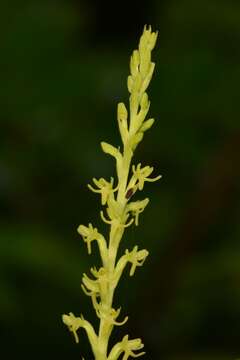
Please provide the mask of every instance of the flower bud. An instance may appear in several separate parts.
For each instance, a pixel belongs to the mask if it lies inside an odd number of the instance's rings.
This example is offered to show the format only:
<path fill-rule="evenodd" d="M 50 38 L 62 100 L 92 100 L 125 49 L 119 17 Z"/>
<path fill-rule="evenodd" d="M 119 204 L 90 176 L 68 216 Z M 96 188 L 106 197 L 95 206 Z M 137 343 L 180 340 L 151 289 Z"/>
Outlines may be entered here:
<path fill-rule="evenodd" d="M 151 128 L 154 123 L 155 120 L 152 118 L 144 122 L 140 130 L 142 131 L 140 132 L 145 132 L 147 130 Z"/>

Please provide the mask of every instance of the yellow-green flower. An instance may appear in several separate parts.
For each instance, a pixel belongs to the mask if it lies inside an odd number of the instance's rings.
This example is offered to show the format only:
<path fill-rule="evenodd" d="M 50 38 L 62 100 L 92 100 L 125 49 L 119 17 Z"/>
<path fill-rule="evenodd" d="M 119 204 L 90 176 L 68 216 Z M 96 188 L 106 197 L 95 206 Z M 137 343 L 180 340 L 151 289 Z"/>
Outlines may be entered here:
<path fill-rule="evenodd" d="M 67 325 L 70 331 L 73 332 L 76 343 L 80 342 L 77 334 L 77 330 L 82 326 L 82 319 L 75 317 L 75 315 L 71 312 L 70 311 L 69 315 L 64 314 L 62 317 L 62 319 L 65 325 Z"/>
<path fill-rule="evenodd" d="M 153 178 L 149 178 L 154 169 L 153 167 L 147 166 L 141 168 L 141 163 L 139 163 L 135 168 L 135 165 L 132 166 L 133 175 L 132 179 L 130 183 L 130 187 L 131 186 L 131 182 L 134 184 L 132 186 L 136 186 L 139 190 L 142 190 L 144 186 L 144 182 L 154 182 L 158 180 L 163 176 L 159 175 Z"/>
<path fill-rule="evenodd" d="M 98 189 L 93 188 L 89 183 L 88 185 L 89 189 L 94 192 L 96 193 L 100 193 L 101 195 L 101 204 L 104 205 L 106 204 L 109 198 L 112 194 L 114 192 L 117 190 L 117 186 L 114 190 L 113 187 L 113 183 L 114 179 L 112 177 L 110 181 L 111 182 L 106 181 L 104 178 L 100 178 L 98 181 L 96 178 L 93 178 L 93 181 L 95 185 L 96 185 Z"/>
<path fill-rule="evenodd" d="M 145 199 L 140 201 L 140 200 L 134 202 L 130 202 L 127 206 L 127 211 L 130 212 L 135 219 L 135 225 L 138 226 L 139 222 L 139 214 L 142 213 L 149 202 L 149 199 L 147 198 Z"/>
<path fill-rule="evenodd" d="M 133 276 L 135 272 L 136 267 L 138 266 L 142 266 L 147 257 L 149 253 L 146 249 L 145 249 L 138 251 L 138 246 L 135 246 L 131 252 L 128 251 L 128 249 L 126 249 L 125 254 L 126 260 L 132 264 L 130 271 L 130 276 Z"/>
<path fill-rule="evenodd" d="M 77 230 L 79 234 L 83 237 L 83 240 L 87 243 L 88 253 L 91 254 L 91 242 L 98 239 L 100 234 L 98 232 L 97 228 L 94 228 L 90 222 L 88 226 L 89 227 L 83 226 L 85 225 L 80 225 Z"/>

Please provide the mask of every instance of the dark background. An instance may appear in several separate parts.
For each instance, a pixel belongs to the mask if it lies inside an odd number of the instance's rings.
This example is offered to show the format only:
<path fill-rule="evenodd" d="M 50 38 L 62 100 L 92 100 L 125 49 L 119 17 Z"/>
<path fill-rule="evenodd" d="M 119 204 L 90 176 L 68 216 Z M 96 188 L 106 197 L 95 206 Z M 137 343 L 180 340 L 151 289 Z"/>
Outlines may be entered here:
<path fill-rule="evenodd" d="M 61 314 L 72 311 L 77 315 L 82 313 L 96 324 L 90 300 L 82 292 L 80 287 L 82 272 L 99 263 L 97 250 L 90 258 L 76 229 L 80 223 L 86 224 L 90 221 L 101 228 L 99 218 L 100 200 L 85 187 L 92 177 L 108 177 L 114 174 L 113 161 L 101 152 L 99 142 L 104 140 L 120 145 L 116 119 L 116 106 L 119 101 L 127 101 L 126 81 L 130 53 L 136 46 L 144 24 L 150 24 L 161 33 L 154 56 L 156 70 L 149 92 L 152 104 L 150 114 L 157 119 L 154 128 L 147 133 L 137 152 L 135 161 L 153 165 L 164 176 L 159 183 L 146 185 L 144 193 L 152 199 L 145 213 L 141 215 L 139 228 L 129 228 L 121 247 L 131 249 L 135 244 L 151 252 L 143 268 L 138 269 L 132 279 L 126 274 L 116 295 L 115 307 L 122 305 L 122 315 L 130 315 L 129 323 L 115 330 L 112 338 L 114 343 L 125 334 L 143 339 L 147 353 L 144 359 L 187 360 L 228 360 L 240 357 L 240 175 L 239 164 L 240 142 L 239 94 L 240 72 L 240 2 L 236 0 L 160 0 L 108 2 L 100 1 L 9 0 L 1 3 L 0 20 L 0 309 L 0 332 L 1 358 L 50 359 L 92 359 L 84 332 L 80 331 L 80 345 L 74 344 L 73 338 L 61 321 Z"/>

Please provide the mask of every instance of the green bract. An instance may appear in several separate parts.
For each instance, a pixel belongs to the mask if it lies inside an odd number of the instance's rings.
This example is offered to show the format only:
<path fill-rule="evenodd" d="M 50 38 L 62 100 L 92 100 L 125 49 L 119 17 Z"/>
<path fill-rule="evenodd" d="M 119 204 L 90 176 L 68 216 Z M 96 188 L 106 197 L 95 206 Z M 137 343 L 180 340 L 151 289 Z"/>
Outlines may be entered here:
<path fill-rule="evenodd" d="M 92 303 L 99 321 L 99 327 L 97 332 L 93 327 L 83 316 L 75 317 L 73 313 L 62 316 L 63 321 L 74 335 L 76 342 L 79 342 L 77 332 L 80 327 L 85 329 L 92 349 L 95 360 L 117 360 L 121 356 L 121 360 L 126 360 L 130 357 L 140 357 L 145 352 L 137 352 L 144 347 L 140 339 L 130 340 L 127 334 L 124 338 L 109 350 L 109 341 L 114 325 L 123 325 L 129 317 L 125 317 L 122 321 L 117 320 L 121 309 L 114 309 L 113 304 L 114 292 L 124 270 L 128 263 L 130 264 L 130 276 L 133 276 L 137 267 L 142 266 L 148 254 L 148 250 L 138 250 L 138 246 L 134 246 L 132 251 L 126 249 L 124 254 L 117 260 L 117 252 L 125 229 L 133 224 L 138 225 L 140 212 L 141 214 L 149 202 L 149 199 L 130 201 L 136 192 L 143 189 L 145 182 L 152 182 L 158 180 L 161 176 L 153 178 L 149 177 L 153 171 L 153 166 L 131 165 L 133 154 L 137 146 L 143 138 L 145 131 L 151 128 L 154 122 L 152 118 L 146 119 L 149 110 L 150 104 L 146 90 L 152 77 L 155 65 L 151 60 L 151 52 L 156 44 L 157 33 L 152 32 L 150 27 L 145 27 L 139 43 L 139 48 L 133 52 L 130 62 L 130 74 L 127 82 L 130 95 L 128 111 L 124 103 L 119 103 L 117 109 L 117 119 L 122 142 L 122 150 L 106 142 L 101 142 L 102 150 L 116 160 L 116 182 L 112 177 L 109 182 L 103 178 L 93 180 L 94 186 L 88 185 L 89 189 L 101 195 L 101 204 L 106 208 L 100 212 L 101 218 L 109 226 L 109 234 L 106 239 L 90 222 L 88 226 L 80 225 L 77 230 L 87 245 L 88 253 L 91 254 L 91 242 L 96 240 L 101 255 L 102 265 L 99 269 L 91 268 L 91 277 L 83 273 L 82 284 L 82 289 L 87 296 L 91 297 Z"/>

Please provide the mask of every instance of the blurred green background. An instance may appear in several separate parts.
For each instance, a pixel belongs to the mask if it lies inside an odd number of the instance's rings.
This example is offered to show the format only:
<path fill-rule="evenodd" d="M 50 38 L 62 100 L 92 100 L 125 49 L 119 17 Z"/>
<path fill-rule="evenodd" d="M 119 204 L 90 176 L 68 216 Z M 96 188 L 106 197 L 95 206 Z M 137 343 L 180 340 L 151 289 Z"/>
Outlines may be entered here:
<path fill-rule="evenodd" d="M 240 357 L 240 174 L 239 164 L 240 144 L 239 92 L 240 74 L 240 2 L 235 0 L 158 0 L 113 2 L 78 0 L 33 0 L 25 1 L 9 0 L 1 2 L 0 17 L 0 284 L 0 332 L 1 358 L 50 359 L 80 359 L 80 353 L 87 360 L 92 360 L 85 334 L 81 332 L 79 345 L 74 344 L 73 338 L 61 321 L 61 314 L 71 311 L 77 314 L 82 313 L 96 324 L 90 301 L 82 292 L 80 286 L 82 273 L 98 262 L 98 252 L 90 257 L 76 229 L 79 224 L 91 222 L 102 228 L 99 218 L 99 198 L 87 190 L 86 185 L 94 177 L 108 177 L 114 174 L 113 161 L 101 152 L 99 142 L 105 140 L 120 145 L 116 119 L 116 106 L 119 101 L 127 101 L 126 81 L 130 53 L 136 46 L 144 24 L 150 24 L 161 32 L 155 53 L 156 71 L 149 93 L 151 98 L 151 115 L 157 120 L 152 131 L 147 133 L 136 154 L 136 160 L 152 165 L 163 175 L 161 182 L 145 186 L 145 192 L 152 200 L 141 218 L 139 228 L 129 228 L 121 249 L 136 245 L 149 249 L 150 255 L 143 268 L 138 269 L 133 279 L 125 276 L 116 295 L 115 307 L 122 305 L 122 313 L 131 315 L 128 324 L 114 331 L 112 338 L 114 342 L 128 332 L 131 337 L 142 337 L 147 351 L 145 359 L 186 360 L 228 360 Z"/>

